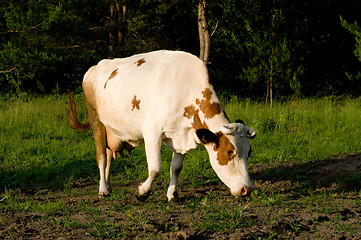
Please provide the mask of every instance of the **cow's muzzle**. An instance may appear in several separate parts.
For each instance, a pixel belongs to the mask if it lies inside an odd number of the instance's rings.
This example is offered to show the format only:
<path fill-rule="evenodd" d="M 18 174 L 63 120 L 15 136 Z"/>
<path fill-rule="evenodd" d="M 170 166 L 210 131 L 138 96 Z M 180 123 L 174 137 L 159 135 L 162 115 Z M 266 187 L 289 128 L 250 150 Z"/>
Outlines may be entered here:
<path fill-rule="evenodd" d="M 241 195 L 239 196 L 246 196 L 250 195 L 251 191 L 252 193 L 253 188 L 248 186 L 245 186 L 240 189 L 234 192 L 232 191 L 230 192 L 234 195 L 237 196 Z"/>

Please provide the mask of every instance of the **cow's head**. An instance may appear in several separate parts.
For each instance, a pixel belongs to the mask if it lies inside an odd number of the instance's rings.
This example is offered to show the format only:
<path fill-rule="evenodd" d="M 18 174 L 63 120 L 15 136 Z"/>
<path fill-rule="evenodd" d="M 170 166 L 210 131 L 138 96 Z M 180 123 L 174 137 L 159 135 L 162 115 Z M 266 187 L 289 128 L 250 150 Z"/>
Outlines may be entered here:
<path fill-rule="evenodd" d="M 249 195 L 253 188 L 249 175 L 247 165 L 247 161 L 251 151 L 251 147 L 247 138 L 253 139 L 256 135 L 255 130 L 249 127 L 246 127 L 242 121 L 236 121 L 236 123 L 231 123 L 221 126 L 220 131 L 214 133 L 207 129 L 198 129 L 196 132 L 198 139 L 207 149 L 212 167 L 218 176 L 230 189 L 233 195 L 240 195 L 244 196 Z"/>

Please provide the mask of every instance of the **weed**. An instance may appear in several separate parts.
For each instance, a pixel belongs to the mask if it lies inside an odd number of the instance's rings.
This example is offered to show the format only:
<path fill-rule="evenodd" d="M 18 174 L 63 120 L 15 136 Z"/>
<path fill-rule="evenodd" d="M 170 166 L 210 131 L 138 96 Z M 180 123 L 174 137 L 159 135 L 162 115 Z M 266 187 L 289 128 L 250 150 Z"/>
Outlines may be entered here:
<path fill-rule="evenodd" d="M 302 227 L 300 223 L 298 221 L 294 221 L 289 224 L 292 230 L 292 232 L 296 233 L 294 234 L 299 234 L 301 230 L 301 226 Z"/>
<path fill-rule="evenodd" d="M 107 221 L 105 222 L 97 221 L 99 222 L 94 223 L 93 227 L 94 231 L 87 231 L 86 234 L 88 236 L 104 239 L 110 239 L 123 238 L 128 235 L 127 234 L 128 230 L 121 225 L 116 223 Z"/>
<path fill-rule="evenodd" d="M 228 232 L 235 228 L 249 227 L 255 225 L 254 221 L 250 218 L 243 215 L 243 211 L 250 205 L 248 204 L 244 206 L 241 204 L 235 206 L 231 206 L 226 203 L 219 204 L 215 204 L 216 199 L 203 198 L 200 203 L 201 208 L 203 213 L 202 220 L 195 223 L 192 223 L 198 228 L 205 229 L 209 229 L 213 230 L 218 231 Z M 212 204 L 206 204 L 208 200 L 212 202 Z M 225 204 L 229 205 L 226 207 L 223 205 Z"/>
<path fill-rule="evenodd" d="M 256 189 L 252 192 L 251 197 L 253 201 L 261 202 L 269 206 L 278 205 L 282 203 L 285 199 L 284 195 L 278 192 L 263 192 L 257 189 Z"/>
<path fill-rule="evenodd" d="M 347 223 L 343 220 L 345 220 L 343 216 L 339 215 L 337 215 L 334 220 L 335 221 L 329 222 L 330 225 L 334 225 L 337 231 L 342 232 L 348 232 L 352 234 L 356 233 L 355 232 L 355 229 Z"/>
<path fill-rule="evenodd" d="M 141 210 L 140 210 L 135 213 L 128 211 L 127 215 L 131 221 L 135 224 L 139 226 L 145 231 L 148 224 L 152 222 L 151 221 L 145 212 Z"/>

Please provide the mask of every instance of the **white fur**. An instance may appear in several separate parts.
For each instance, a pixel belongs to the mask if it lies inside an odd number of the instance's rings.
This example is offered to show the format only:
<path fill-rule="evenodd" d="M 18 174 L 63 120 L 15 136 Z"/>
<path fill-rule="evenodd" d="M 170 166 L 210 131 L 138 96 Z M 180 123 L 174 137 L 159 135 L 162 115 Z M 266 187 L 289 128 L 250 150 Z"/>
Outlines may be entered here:
<path fill-rule="evenodd" d="M 144 142 L 146 151 L 149 175 L 146 181 L 139 186 L 139 195 L 147 194 L 151 190 L 152 182 L 161 172 L 160 148 L 163 141 L 174 153 L 171 168 L 171 176 L 167 196 L 170 201 L 173 197 L 177 187 L 177 181 L 185 153 L 197 147 L 200 142 L 196 135 L 193 123 L 194 119 L 185 116 L 185 107 L 193 105 L 198 109 L 201 122 L 205 122 L 212 132 L 222 130 L 236 147 L 237 154 L 235 163 L 230 163 L 224 166 L 219 165 L 211 143 L 206 145 L 212 166 L 223 182 L 230 187 L 232 192 L 236 192 L 239 188 L 251 186 L 246 164 L 247 158 L 242 151 L 248 151 L 249 145 L 247 139 L 241 139 L 241 133 L 246 134 L 250 132 L 250 136 L 255 136 L 255 131 L 247 131 L 242 124 L 229 123 L 223 112 L 209 118 L 198 108 L 196 99 L 200 100 L 204 98 L 203 91 L 208 88 L 212 93 L 210 103 L 220 103 L 213 88 L 209 81 L 208 72 L 203 62 L 196 57 L 188 53 L 176 51 L 161 51 L 136 55 L 131 57 L 111 60 L 103 60 L 89 70 L 84 77 L 83 86 L 89 110 L 96 111 L 96 116 L 105 128 L 110 141 L 126 142 L 135 147 Z M 104 144 L 97 144 L 97 157 L 99 164 L 100 176 L 99 195 L 109 194 L 109 174 L 113 151 L 100 149 Z M 94 135 L 99 133 L 93 129 L 98 125 L 92 124 Z M 101 137 L 97 137 L 98 141 L 102 141 Z M 237 145 L 243 144 L 247 147 Z"/>

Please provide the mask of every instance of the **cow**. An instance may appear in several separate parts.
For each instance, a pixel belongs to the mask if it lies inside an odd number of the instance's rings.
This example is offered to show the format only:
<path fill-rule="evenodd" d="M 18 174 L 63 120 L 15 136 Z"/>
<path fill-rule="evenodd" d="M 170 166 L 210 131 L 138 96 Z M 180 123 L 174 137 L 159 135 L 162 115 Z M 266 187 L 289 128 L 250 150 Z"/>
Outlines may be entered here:
<path fill-rule="evenodd" d="M 124 158 L 123 151 L 127 150 L 129 155 L 134 148 L 144 143 L 148 168 L 148 177 L 145 182 L 139 185 L 137 196 L 142 197 L 149 195 L 152 187 L 152 183 L 161 173 L 160 149 L 163 142 L 173 153 L 170 170 L 170 181 L 166 196 L 170 202 L 177 197 L 177 180 L 182 168 L 185 154 L 199 145 L 203 144 L 208 153 L 211 165 L 218 176 L 230 189 L 231 194 L 244 196 L 249 195 L 253 188 L 247 168 L 247 162 L 251 149 L 250 144 L 247 138 L 251 139 L 257 136 L 255 130 L 244 125 L 242 121 L 230 122 L 220 102 L 210 81 L 206 66 L 201 60 L 192 54 L 180 51 L 173 51 L 161 50 L 122 58 L 101 60 L 96 66 L 92 66 L 85 74 L 82 85 L 85 96 L 89 119 L 88 123 L 81 123 L 77 120 L 75 103 L 71 93 L 69 99 L 70 107 L 69 114 L 70 124 L 74 129 L 83 130 L 92 129 L 96 147 L 96 159 L 100 173 L 99 196 L 108 195 L 110 191 L 109 175 L 111 163 L 116 157 L 117 151 Z"/>

